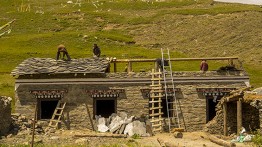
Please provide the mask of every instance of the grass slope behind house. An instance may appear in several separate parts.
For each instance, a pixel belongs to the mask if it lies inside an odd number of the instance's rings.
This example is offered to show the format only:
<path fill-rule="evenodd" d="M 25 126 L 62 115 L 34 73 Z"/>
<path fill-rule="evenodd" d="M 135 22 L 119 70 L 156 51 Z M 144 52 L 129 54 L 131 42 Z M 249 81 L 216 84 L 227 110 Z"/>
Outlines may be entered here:
<path fill-rule="evenodd" d="M 57 46 L 62 43 L 66 46 L 72 58 L 81 58 L 92 57 L 92 46 L 95 42 L 100 46 L 103 56 L 122 58 L 159 58 L 161 55 L 160 48 L 171 48 L 171 58 L 188 57 L 196 57 L 239 56 L 251 77 L 251 84 L 257 87 L 262 86 L 261 74 L 262 66 L 258 63 L 261 63 L 261 45 L 258 40 L 262 39 L 260 27 L 262 23 L 260 17 L 262 9 L 257 6 L 249 5 L 215 3 L 210 0 L 170 0 L 166 2 L 150 2 L 118 0 L 112 1 L 83 1 L 81 6 L 65 3 L 68 1 L 60 0 L 43 0 L 33 1 L 11 0 L 0 0 L 0 26 L 16 18 L 16 21 L 11 25 L 12 32 L 0 38 L 0 87 L 1 95 L 5 95 L 14 97 L 14 79 L 9 74 L 17 65 L 27 58 L 34 57 L 55 58 L 56 54 Z M 178 62 L 173 64 L 174 70 L 199 70 L 199 62 Z M 145 63 L 140 65 L 135 63 L 134 68 L 137 72 L 142 69 L 148 71 L 155 65 Z M 225 62 L 221 62 L 209 61 L 210 70 L 214 70 L 225 64 Z M 20 12 L 21 6 L 30 6 L 30 11 Z M 126 65 L 122 64 L 120 68 L 123 70 Z M 226 51 L 226 55 L 221 54 Z"/>

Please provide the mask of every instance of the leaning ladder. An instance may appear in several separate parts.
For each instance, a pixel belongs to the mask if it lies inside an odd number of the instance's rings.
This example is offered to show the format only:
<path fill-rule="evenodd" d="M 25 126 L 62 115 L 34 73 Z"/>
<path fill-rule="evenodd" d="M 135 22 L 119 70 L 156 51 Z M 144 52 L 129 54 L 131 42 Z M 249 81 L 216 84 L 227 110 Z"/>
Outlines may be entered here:
<path fill-rule="evenodd" d="M 162 120 L 163 122 L 162 114 L 163 114 L 161 110 L 162 110 L 161 102 L 162 102 L 161 98 L 163 97 L 162 93 L 163 93 L 161 82 L 162 78 L 161 77 L 162 72 L 161 74 L 160 70 L 159 72 L 155 72 L 153 68 L 152 72 L 152 76 L 151 81 L 152 82 L 150 86 L 151 88 L 149 102 L 149 108 L 150 112 L 149 115 L 151 119 L 150 121 L 152 124 L 152 130 L 154 133 L 157 132 L 161 132 L 162 130 Z"/>
<path fill-rule="evenodd" d="M 169 49 L 164 50 L 164 49 L 161 48 L 162 60 L 161 59 L 162 67 L 163 76 L 164 88 L 165 96 L 167 109 L 168 129 L 169 133 L 171 131 L 171 127 L 174 128 L 180 128 L 179 111 L 179 103 L 175 95 L 175 89 L 172 70 L 172 65 L 170 60 L 170 56 Z M 172 92 L 172 96 L 173 98 L 169 103 L 168 98 L 168 82 L 171 83 Z M 168 61 L 168 65 L 165 65 L 165 60 Z M 170 108 L 169 108 L 171 104 L 173 107 L 172 109 Z"/>
<path fill-rule="evenodd" d="M 51 119 L 50 120 L 48 127 L 56 128 L 58 127 L 58 123 L 61 122 L 61 118 L 63 114 L 64 109 L 66 104 L 66 102 L 61 102 L 63 101 L 59 100 L 53 114 Z"/>

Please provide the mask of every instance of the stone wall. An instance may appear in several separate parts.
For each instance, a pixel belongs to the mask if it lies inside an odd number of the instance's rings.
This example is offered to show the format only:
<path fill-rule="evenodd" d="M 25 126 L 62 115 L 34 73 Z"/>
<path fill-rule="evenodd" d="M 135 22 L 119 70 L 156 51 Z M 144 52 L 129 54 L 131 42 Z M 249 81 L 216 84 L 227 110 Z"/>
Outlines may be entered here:
<path fill-rule="evenodd" d="M 65 116 L 69 115 L 70 125 L 71 129 L 80 129 L 87 128 L 91 129 L 91 127 L 85 104 L 87 104 L 89 108 L 92 119 L 93 117 L 94 99 L 87 92 L 88 90 L 99 89 L 97 90 L 116 89 L 124 89 L 124 93 L 120 94 L 117 100 L 117 112 L 126 112 L 130 116 L 134 116 L 139 117 L 143 116 L 148 115 L 149 109 L 148 98 L 143 97 L 141 89 L 150 89 L 150 83 L 128 83 L 123 81 L 122 83 L 114 84 L 113 85 L 107 84 L 31 84 L 33 85 L 27 84 L 24 85 L 22 84 L 16 89 L 18 98 L 16 102 L 16 112 L 24 114 L 29 118 L 33 118 L 34 114 L 34 109 L 37 99 L 34 94 L 30 93 L 30 91 L 35 90 L 45 90 L 66 89 L 67 91 L 62 99 L 62 100 L 67 102 L 67 105 L 65 109 Z M 180 88 L 180 91 L 176 93 L 176 98 L 177 97 L 181 105 L 182 112 L 180 114 L 180 120 L 182 127 L 186 127 L 187 131 L 193 131 L 202 130 L 206 122 L 206 100 L 205 96 L 198 92 L 197 88 L 201 87 L 210 88 L 235 88 L 244 87 L 246 84 L 239 82 L 230 83 L 222 82 L 202 82 L 194 83 L 188 82 L 184 82 L 179 84 L 176 84 L 176 88 Z M 184 124 L 182 120 L 186 120 Z"/>
<path fill-rule="evenodd" d="M 3 135 L 9 131 L 9 128 L 11 124 L 11 100 L 13 100 L 9 97 L 0 96 L 0 113 L 1 111 L 0 116 L 1 120 L 0 121 L 0 136 Z"/>
<path fill-rule="evenodd" d="M 242 122 L 243 126 L 248 132 L 253 131 L 260 128 L 260 126 L 259 109 L 258 109 L 255 107 L 244 101 L 242 104 Z M 225 133 L 223 131 L 224 125 L 223 127 L 224 116 L 223 118 L 222 104 L 221 106 L 220 103 L 216 106 L 217 108 L 217 110 L 216 117 L 206 125 L 204 130 L 210 133 L 215 134 L 221 134 Z M 235 102 L 231 102 L 227 103 L 228 112 L 227 115 L 228 120 L 227 124 L 228 130 L 228 134 L 236 134 L 237 130 L 237 103 Z"/>

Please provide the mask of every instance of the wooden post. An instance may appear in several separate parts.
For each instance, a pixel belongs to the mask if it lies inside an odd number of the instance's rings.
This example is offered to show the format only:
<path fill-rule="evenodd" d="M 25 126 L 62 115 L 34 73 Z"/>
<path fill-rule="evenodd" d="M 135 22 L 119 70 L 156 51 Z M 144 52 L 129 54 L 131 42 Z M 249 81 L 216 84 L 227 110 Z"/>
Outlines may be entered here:
<path fill-rule="evenodd" d="M 114 64 L 114 72 L 117 72 L 117 66 L 115 61 Z"/>
<path fill-rule="evenodd" d="M 36 104 L 35 109 L 35 113 L 33 121 L 32 134 L 31 147 L 35 146 L 34 145 L 34 138 L 35 130 L 35 126 L 37 115 L 37 111 L 38 107 L 36 106 L 39 104 Z"/>
<path fill-rule="evenodd" d="M 158 68 L 158 64 L 159 63 L 155 62 L 155 71 L 158 71 L 159 67 Z"/>
<path fill-rule="evenodd" d="M 223 105 L 223 109 L 224 119 L 224 135 L 227 136 L 228 135 L 227 124 L 227 104 L 226 101 Z"/>
<path fill-rule="evenodd" d="M 88 105 L 89 104 L 85 103 L 87 111 L 87 113 L 89 117 L 90 121 L 93 131 L 95 131 L 94 125 L 93 122 L 92 117 L 89 110 Z"/>
<path fill-rule="evenodd" d="M 128 73 L 132 72 L 132 62 L 129 61 L 128 64 L 128 70 L 127 68 Z"/>
<path fill-rule="evenodd" d="M 237 102 L 237 134 L 239 134 L 242 127 L 242 102 L 243 101 L 239 100 Z"/>

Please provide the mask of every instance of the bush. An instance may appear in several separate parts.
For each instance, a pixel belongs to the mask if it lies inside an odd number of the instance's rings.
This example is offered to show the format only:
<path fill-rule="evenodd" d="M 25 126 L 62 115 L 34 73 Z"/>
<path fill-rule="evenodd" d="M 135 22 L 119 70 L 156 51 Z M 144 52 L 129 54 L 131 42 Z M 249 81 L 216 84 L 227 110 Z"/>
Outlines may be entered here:
<path fill-rule="evenodd" d="M 257 146 L 262 146 L 262 135 L 260 131 L 256 131 L 255 133 L 254 131 L 254 137 L 252 138 L 252 142 Z"/>

